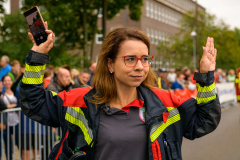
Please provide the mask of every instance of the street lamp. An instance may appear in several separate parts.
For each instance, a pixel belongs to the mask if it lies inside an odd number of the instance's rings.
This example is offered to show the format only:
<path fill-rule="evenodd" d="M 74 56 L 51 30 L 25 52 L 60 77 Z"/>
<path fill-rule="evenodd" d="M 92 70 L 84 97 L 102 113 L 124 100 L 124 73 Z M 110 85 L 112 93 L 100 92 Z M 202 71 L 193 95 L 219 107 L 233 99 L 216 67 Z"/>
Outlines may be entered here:
<path fill-rule="evenodd" d="M 194 31 L 191 32 L 191 36 L 193 39 L 193 57 L 194 69 L 196 69 L 196 39 L 197 33 Z"/>

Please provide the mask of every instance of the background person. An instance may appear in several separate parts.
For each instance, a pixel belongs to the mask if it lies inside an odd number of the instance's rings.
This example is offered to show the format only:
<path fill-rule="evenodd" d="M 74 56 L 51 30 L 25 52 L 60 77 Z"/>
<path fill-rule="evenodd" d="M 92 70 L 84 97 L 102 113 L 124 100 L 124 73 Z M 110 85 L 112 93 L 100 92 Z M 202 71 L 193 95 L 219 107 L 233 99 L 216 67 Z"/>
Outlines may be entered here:
<path fill-rule="evenodd" d="M 92 62 L 89 68 L 90 72 L 91 70 L 90 74 L 90 78 L 88 82 L 87 81 L 87 85 L 91 86 L 92 83 L 92 79 L 94 74 L 96 70 L 97 64 L 96 62 Z"/>
<path fill-rule="evenodd" d="M 128 159 L 135 160 L 158 159 L 177 159 L 181 160 L 181 145 L 183 136 L 192 140 L 203 136 L 213 131 L 217 126 L 220 120 L 221 112 L 218 98 L 215 92 L 215 88 L 213 72 L 215 69 L 216 49 L 214 49 L 213 38 L 208 38 L 204 52 L 200 62 L 200 73 L 195 73 L 195 78 L 199 86 L 198 98 L 192 98 L 180 99 L 166 91 L 155 88 L 156 77 L 150 66 L 153 58 L 150 54 L 150 41 L 144 33 L 136 29 L 128 28 L 117 28 L 108 33 L 104 39 L 100 53 L 98 57 L 98 65 L 92 81 L 94 89 L 84 88 L 73 89 L 68 92 L 64 91 L 57 94 L 44 89 L 42 84 L 36 83 L 43 80 L 39 78 L 34 82 L 29 83 L 27 74 L 23 78 L 21 85 L 21 94 L 26 95 L 21 97 L 21 105 L 22 109 L 26 115 L 44 124 L 52 126 L 61 126 L 63 132 L 63 136 L 60 143 L 55 146 L 48 159 L 69 159 L 72 155 L 81 151 L 85 152 L 89 160 L 113 159 L 116 160 Z M 33 49 L 29 51 L 29 56 L 25 59 L 29 69 L 33 67 L 42 68 L 48 61 L 48 52 L 52 48 L 55 36 L 51 31 L 47 30 L 48 36 L 48 40 L 38 46 L 33 42 Z M 46 61 L 39 61 L 34 57 L 37 55 Z M 202 92 L 203 88 L 209 90 L 209 92 Z M 34 42 L 32 35 L 29 33 L 30 39 Z M 167 143 L 166 147 L 162 146 Z M 204 79 L 201 77 L 208 77 Z"/>
<path fill-rule="evenodd" d="M 227 78 L 228 82 L 235 82 L 235 76 L 236 78 L 235 71 L 232 69 L 231 68 L 228 72 Z"/>
<path fill-rule="evenodd" d="M 19 134 L 19 116 L 17 112 L 12 111 L 12 112 L 5 113 L 3 114 L 7 114 L 7 124 L 9 127 L 4 130 L 3 137 L 4 135 L 4 140 L 6 157 L 11 160 L 12 160 L 13 147 L 13 137 L 11 136 L 15 136 L 14 138 L 15 142 L 14 142 L 19 148 L 18 132 Z M 2 77 L 3 86 L 5 87 L 5 91 L 3 94 L 3 100 L 5 104 L 6 104 L 8 109 L 14 108 L 16 107 L 20 107 L 19 102 L 19 93 L 17 89 L 15 95 L 14 93 L 11 89 L 13 82 L 13 81 L 11 77 L 12 76 L 6 75 Z M 15 129 L 15 134 L 14 132 Z"/>
<path fill-rule="evenodd" d="M 10 61 L 8 56 L 4 55 L 1 57 L 0 64 L 1 67 L 0 72 L 0 80 L 2 80 L 2 77 L 12 70 L 11 66 L 9 65 L 9 61 Z"/>
<path fill-rule="evenodd" d="M 158 71 L 158 75 L 157 82 L 158 88 L 168 90 L 168 86 L 167 88 L 168 84 L 168 81 L 166 77 L 167 76 L 167 72 L 165 68 L 160 68 Z"/>
<path fill-rule="evenodd" d="M 44 84 L 44 88 L 48 88 L 46 87 L 50 84 L 51 80 L 54 76 L 54 72 L 50 69 L 47 68 L 44 73 L 44 79 L 43 77 Z"/>
<path fill-rule="evenodd" d="M 177 74 L 176 81 L 172 84 L 171 89 L 174 90 L 179 89 L 183 89 L 183 84 L 184 86 L 183 82 L 184 84 L 184 74 L 182 72 L 178 72 Z"/>
<path fill-rule="evenodd" d="M 52 78 L 50 83 L 48 85 L 46 89 L 49 90 L 56 92 L 60 92 L 64 90 L 68 91 L 68 90 L 72 89 L 71 78 L 70 70 L 66 68 L 63 67 L 65 66 L 61 67 L 60 67 L 57 69 L 56 76 Z"/>
<path fill-rule="evenodd" d="M 9 72 L 7 73 L 10 75 L 14 82 L 15 82 L 15 80 L 19 77 L 20 77 L 22 72 L 21 71 L 21 65 L 19 61 L 18 60 L 14 60 L 10 62 L 10 63 L 12 70 Z"/>
<path fill-rule="evenodd" d="M 168 82 L 169 80 L 169 84 L 168 88 L 171 88 L 172 84 L 176 81 L 176 76 L 175 69 L 171 68 L 168 73 L 167 76 Z"/>
<path fill-rule="evenodd" d="M 73 88 L 81 88 L 85 86 L 90 79 L 90 73 L 88 71 L 84 70 L 82 71 L 81 71 L 79 75 L 76 77 L 75 76 Z"/>

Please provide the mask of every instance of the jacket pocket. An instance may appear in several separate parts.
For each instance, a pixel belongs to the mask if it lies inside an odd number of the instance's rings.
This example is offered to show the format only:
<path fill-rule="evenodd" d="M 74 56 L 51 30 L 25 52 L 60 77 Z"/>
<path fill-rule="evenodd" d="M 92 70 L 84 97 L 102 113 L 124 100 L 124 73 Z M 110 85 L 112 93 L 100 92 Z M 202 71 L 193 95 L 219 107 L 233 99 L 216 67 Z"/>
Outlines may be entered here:
<path fill-rule="evenodd" d="M 165 151 L 165 152 L 167 159 L 172 160 L 177 160 L 177 151 L 176 146 L 174 142 L 167 132 L 167 131 L 166 129 L 163 133 L 163 138 L 164 136 L 163 143 Z"/>

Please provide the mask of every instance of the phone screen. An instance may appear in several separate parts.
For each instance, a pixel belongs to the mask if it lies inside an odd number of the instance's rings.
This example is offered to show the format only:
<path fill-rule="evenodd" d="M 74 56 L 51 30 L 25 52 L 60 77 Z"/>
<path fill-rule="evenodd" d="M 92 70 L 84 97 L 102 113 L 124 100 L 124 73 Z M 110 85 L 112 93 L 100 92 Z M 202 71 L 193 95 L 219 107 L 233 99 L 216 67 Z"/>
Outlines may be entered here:
<path fill-rule="evenodd" d="M 48 34 L 45 31 L 45 27 L 42 21 L 40 14 L 36 8 L 37 7 L 33 8 L 26 12 L 24 14 L 25 17 L 31 32 L 37 45 L 39 45 L 47 40 L 47 38 Z"/>

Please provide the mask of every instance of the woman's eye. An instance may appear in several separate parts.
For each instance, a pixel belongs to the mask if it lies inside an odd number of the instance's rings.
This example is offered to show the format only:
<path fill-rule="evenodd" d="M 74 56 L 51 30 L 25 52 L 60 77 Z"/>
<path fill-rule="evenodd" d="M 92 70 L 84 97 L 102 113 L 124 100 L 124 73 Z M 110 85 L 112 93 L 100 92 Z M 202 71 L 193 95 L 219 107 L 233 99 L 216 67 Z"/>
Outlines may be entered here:
<path fill-rule="evenodd" d="M 142 61 L 148 61 L 148 59 L 149 58 L 146 57 L 142 58 Z"/>
<path fill-rule="evenodd" d="M 133 61 L 135 59 L 133 58 L 126 58 L 126 61 Z"/>

